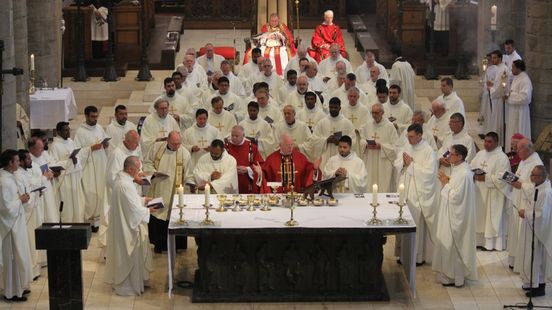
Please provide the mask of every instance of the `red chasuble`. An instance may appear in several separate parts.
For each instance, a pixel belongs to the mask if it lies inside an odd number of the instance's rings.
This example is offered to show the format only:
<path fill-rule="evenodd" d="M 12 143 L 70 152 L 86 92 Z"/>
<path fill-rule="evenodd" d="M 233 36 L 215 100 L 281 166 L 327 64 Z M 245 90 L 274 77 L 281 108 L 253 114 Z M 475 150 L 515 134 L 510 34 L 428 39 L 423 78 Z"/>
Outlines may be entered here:
<path fill-rule="evenodd" d="M 262 168 L 263 174 L 261 193 L 271 193 L 272 189 L 266 185 L 269 182 L 282 182 L 283 186 L 279 187 L 277 191 L 280 193 L 289 191 L 293 183 L 294 192 L 301 192 L 308 186 L 312 184 L 313 180 L 313 174 L 314 168 L 312 163 L 308 161 L 305 155 L 298 151 L 295 148 L 290 156 L 284 156 L 278 150 L 268 156 Z M 287 159 L 289 164 L 285 164 Z"/>
<path fill-rule="evenodd" d="M 251 143 L 249 140 L 245 139 L 241 145 L 237 145 L 230 143 L 226 143 L 226 149 L 228 153 L 236 159 L 237 166 L 245 166 L 249 167 L 253 170 L 253 163 L 259 163 L 262 167 L 264 161 L 256 145 Z M 249 178 L 249 174 L 238 174 L 238 179 L 239 193 L 259 193 L 260 191 L 259 187 L 255 183 L 258 178 L 257 174 L 253 171 L 253 179 Z"/>
<path fill-rule="evenodd" d="M 330 25 L 322 24 L 317 26 L 313 34 L 311 42 L 311 47 L 309 51 L 310 56 L 314 58 L 318 62 L 330 56 L 329 48 L 323 48 L 322 45 L 326 44 L 330 45 L 336 42 L 340 47 L 340 52 L 343 57 L 347 56 L 341 30 L 339 26 L 334 24 Z"/>
<path fill-rule="evenodd" d="M 273 57 L 273 65 L 276 72 L 279 76 L 283 76 L 283 72 L 288 62 L 296 53 L 296 49 L 293 37 L 288 27 L 285 24 L 281 23 L 277 26 L 272 28 L 269 24 L 264 24 L 261 29 L 261 33 L 266 33 L 279 32 L 286 38 L 285 42 L 285 46 L 277 46 L 273 47 L 263 46 L 259 46 L 263 52 L 263 56 L 266 58 L 271 58 L 271 54 Z M 248 49 L 244 56 L 244 64 L 248 63 L 251 53 L 251 49 Z M 282 60 L 281 53 L 286 53 L 287 57 Z"/>

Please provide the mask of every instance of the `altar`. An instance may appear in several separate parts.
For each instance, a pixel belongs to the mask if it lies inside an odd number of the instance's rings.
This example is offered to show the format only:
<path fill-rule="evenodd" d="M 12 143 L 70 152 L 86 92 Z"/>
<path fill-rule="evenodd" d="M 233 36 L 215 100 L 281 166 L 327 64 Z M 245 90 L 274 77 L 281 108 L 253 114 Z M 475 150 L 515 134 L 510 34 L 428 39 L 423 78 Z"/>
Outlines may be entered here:
<path fill-rule="evenodd" d="M 54 129 L 59 121 L 63 121 L 67 122 L 77 116 L 77 107 L 74 94 L 71 88 L 52 88 L 50 89 L 38 89 L 34 94 L 30 95 L 30 129 Z"/>
<path fill-rule="evenodd" d="M 334 196 L 338 199 L 338 206 L 299 206 L 294 209 L 294 217 L 299 225 L 292 227 L 285 226 L 285 222 L 290 219 L 290 208 L 275 206 L 269 211 L 260 211 L 260 206 L 254 211 L 239 211 L 215 212 L 218 205 L 215 195 L 210 196 L 213 207 L 208 212 L 215 225 L 207 226 L 201 224 L 207 213 L 201 206 L 204 202 L 204 195 L 184 195 L 183 217 L 188 223 L 182 224 L 178 222 L 180 209 L 176 208 L 177 196 L 171 212 L 171 220 L 169 225 L 168 250 L 169 296 L 172 292 L 176 253 L 175 248 L 175 235 L 195 236 L 197 245 L 198 268 L 195 273 L 192 302 L 243 302 L 310 301 L 366 301 L 370 300 L 387 301 L 389 297 L 382 270 L 383 250 L 387 235 L 396 235 L 402 241 L 400 256 L 405 275 L 413 296 L 415 296 L 415 225 L 406 206 L 402 217 L 407 220 L 408 224 L 393 224 L 399 213 L 398 194 L 380 193 L 378 197 L 377 217 L 383 221 L 380 225 L 370 225 L 366 222 L 372 218 L 372 194 L 339 194 Z"/>

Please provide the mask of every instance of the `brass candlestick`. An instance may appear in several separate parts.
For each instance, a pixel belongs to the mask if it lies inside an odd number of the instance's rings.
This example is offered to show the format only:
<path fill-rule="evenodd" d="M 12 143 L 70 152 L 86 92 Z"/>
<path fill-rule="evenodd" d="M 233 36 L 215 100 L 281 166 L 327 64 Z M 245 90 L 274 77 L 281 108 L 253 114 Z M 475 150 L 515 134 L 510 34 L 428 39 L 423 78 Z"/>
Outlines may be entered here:
<path fill-rule="evenodd" d="M 219 202 L 219 206 L 216 210 L 216 212 L 226 212 L 227 210 L 224 206 L 227 197 L 225 196 L 227 195 L 217 195 L 217 198 Z"/>
<path fill-rule="evenodd" d="M 373 207 L 373 216 L 371 220 L 369 221 L 368 222 L 369 225 L 380 225 L 383 223 L 382 220 L 378 219 L 377 216 L 377 210 L 376 210 L 379 205 L 379 203 L 374 204 L 374 203 L 369 204 Z"/>
<path fill-rule="evenodd" d="M 290 220 L 286 221 L 285 225 L 288 226 L 296 226 L 300 223 L 294 219 L 294 198 L 293 193 L 294 189 L 292 184 L 291 189 L 291 195 L 287 197 L 286 198 L 286 207 L 289 207 L 291 212 Z"/>
<path fill-rule="evenodd" d="M 180 211 L 179 212 L 179 221 L 178 219 L 177 223 L 183 225 L 188 225 L 188 222 L 184 220 L 183 215 L 183 208 L 187 205 L 183 204 L 178 204 L 177 207 L 178 207 Z"/>
<path fill-rule="evenodd" d="M 403 208 L 405 205 L 405 203 L 396 202 L 399 207 L 399 216 L 393 223 L 398 225 L 402 225 L 410 223 L 408 221 L 402 217 L 403 215 Z"/>
<path fill-rule="evenodd" d="M 213 206 L 211 205 L 213 204 L 205 205 L 207 204 L 203 204 L 203 207 L 206 209 L 205 214 L 206 217 L 205 218 L 201 223 L 203 225 L 208 225 L 210 226 L 215 224 L 214 221 L 209 218 L 209 207 Z"/>
<path fill-rule="evenodd" d="M 30 74 L 29 89 L 29 94 L 35 94 L 36 90 L 35 85 L 35 70 L 33 69 L 34 70 L 30 70 Z"/>

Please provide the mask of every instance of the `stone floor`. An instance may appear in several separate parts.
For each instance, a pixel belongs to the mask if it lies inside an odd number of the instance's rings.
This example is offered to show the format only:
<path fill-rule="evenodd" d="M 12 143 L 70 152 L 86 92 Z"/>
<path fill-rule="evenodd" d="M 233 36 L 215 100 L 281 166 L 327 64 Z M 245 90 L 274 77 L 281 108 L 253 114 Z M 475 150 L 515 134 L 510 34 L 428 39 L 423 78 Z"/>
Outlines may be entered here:
<path fill-rule="evenodd" d="M 83 258 L 85 309 L 133 309 L 137 310 L 156 309 L 328 309 L 466 309 L 501 309 L 505 304 L 526 303 L 527 299 L 523 294 L 519 277 L 507 268 L 507 254 L 503 252 L 477 252 L 479 280 L 475 282 L 469 282 L 462 288 L 445 288 L 436 282 L 434 274 L 428 265 L 417 268 L 417 298 L 410 295 L 404 275 L 392 256 L 394 248 L 394 238 L 390 237 L 384 248 L 385 256 L 383 266 L 385 278 L 390 295 L 391 302 L 295 303 L 261 303 L 239 304 L 230 303 L 218 304 L 191 304 L 191 290 L 177 287 L 174 292 L 173 298 L 169 299 L 167 292 L 167 254 L 154 254 L 155 270 L 152 274 L 152 287 L 147 289 L 143 295 L 138 297 L 120 297 L 112 293 L 109 285 L 104 282 L 104 273 L 105 267 L 95 234 L 88 250 L 83 252 Z M 48 309 L 47 270 L 43 269 L 43 276 L 32 284 L 28 302 L 13 304 L 0 301 L 0 309 Z M 180 280 L 191 280 L 193 271 L 196 267 L 196 248 L 191 237 L 189 239 L 190 249 L 178 252 L 175 279 Z M 552 306 L 552 292 L 548 296 L 535 298 L 533 304 Z"/>

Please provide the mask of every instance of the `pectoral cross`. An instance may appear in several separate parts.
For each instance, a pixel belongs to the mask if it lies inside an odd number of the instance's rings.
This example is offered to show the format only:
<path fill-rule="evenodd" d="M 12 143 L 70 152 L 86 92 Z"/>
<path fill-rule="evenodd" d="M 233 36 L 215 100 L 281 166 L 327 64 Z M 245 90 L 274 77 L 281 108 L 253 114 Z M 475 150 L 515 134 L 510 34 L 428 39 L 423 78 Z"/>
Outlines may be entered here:
<path fill-rule="evenodd" d="M 373 138 L 375 140 L 380 138 L 381 137 L 377 136 L 377 133 L 374 133 L 374 135 L 370 137 Z"/>
<path fill-rule="evenodd" d="M 309 127 L 312 127 L 314 123 L 312 120 L 313 119 L 309 119 L 306 123 Z"/>
<path fill-rule="evenodd" d="M 219 122 L 217 126 L 215 126 L 219 131 L 223 131 L 222 130 L 224 127 L 224 125 L 223 125 Z"/>
<path fill-rule="evenodd" d="M 249 135 L 249 136 L 254 138 L 255 136 L 256 138 L 256 133 L 253 129 L 250 134 Z"/>
<path fill-rule="evenodd" d="M 355 117 L 353 113 L 349 119 L 353 124 L 357 121 L 355 120 L 357 120 L 359 119 Z"/>
<path fill-rule="evenodd" d="M 432 130 L 434 136 L 435 136 L 437 131 L 440 131 L 435 127 L 433 127 Z"/>
<path fill-rule="evenodd" d="M 174 105 L 170 105 L 170 109 L 169 110 L 170 114 L 175 114 L 175 110 Z"/>
<path fill-rule="evenodd" d="M 202 148 L 204 147 L 204 143 L 208 141 L 206 140 L 205 140 L 202 136 L 200 140 L 198 140 L 198 142 Z"/>
<path fill-rule="evenodd" d="M 167 132 L 163 126 L 159 132 L 160 133 L 162 137 L 166 137 L 165 136 Z"/>
<path fill-rule="evenodd" d="M 484 163 L 480 163 L 482 164 L 480 165 L 482 170 L 486 170 L 485 169 L 488 165 L 487 166 L 486 161 L 482 162 Z"/>

